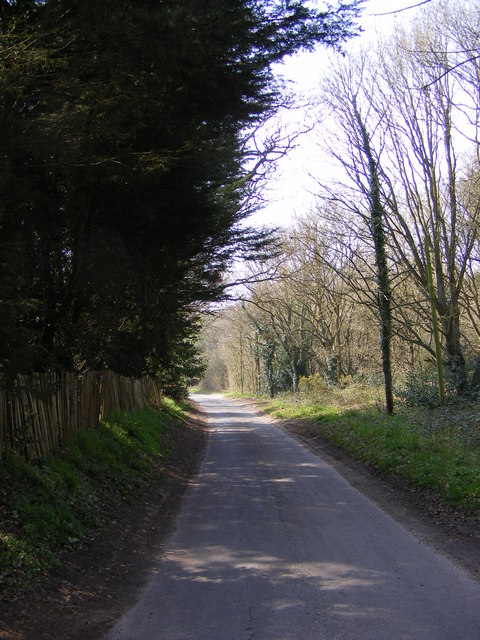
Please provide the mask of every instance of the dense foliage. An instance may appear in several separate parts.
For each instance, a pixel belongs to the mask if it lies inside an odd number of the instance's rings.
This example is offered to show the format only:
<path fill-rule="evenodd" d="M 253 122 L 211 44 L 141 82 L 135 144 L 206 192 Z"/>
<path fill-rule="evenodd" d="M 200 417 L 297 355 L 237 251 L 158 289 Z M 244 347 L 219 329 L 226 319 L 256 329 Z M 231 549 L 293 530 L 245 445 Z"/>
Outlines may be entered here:
<path fill-rule="evenodd" d="M 311 48 L 318 42 L 334 45 L 352 34 L 359 2 L 318 13 L 302 2 L 199 0 L 172 2 L 168 0 L 43 0 L 0 2 L 0 184 L 0 309 L 1 371 L 9 377 L 21 372 L 60 369 L 110 368 L 124 375 L 154 374 L 174 385 L 201 370 L 200 358 L 192 346 L 198 327 L 199 303 L 220 299 L 223 291 L 222 275 L 235 256 L 262 256 L 269 246 L 269 235 L 241 224 L 255 206 L 252 184 L 256 179 L 245 162 L 245 142 L 249 132 L 277 109 L 282 97 L 270 66 L 301 48 Z"/>

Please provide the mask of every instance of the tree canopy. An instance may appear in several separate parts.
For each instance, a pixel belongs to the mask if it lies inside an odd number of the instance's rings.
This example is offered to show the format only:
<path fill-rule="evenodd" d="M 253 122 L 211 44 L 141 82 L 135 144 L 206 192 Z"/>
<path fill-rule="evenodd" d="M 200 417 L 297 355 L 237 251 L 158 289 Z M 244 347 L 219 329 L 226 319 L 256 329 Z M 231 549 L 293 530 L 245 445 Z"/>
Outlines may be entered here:
<path fill-rule="evenodd" d="M 152 374 L 171 380 L 201 366 L 192 344 L 198 328 L 197 313 L 200 303 L 219 299 L 223 293 L 223 273 L 237 255 L 262 257 L 272 241 L 268 234 L 241 224 L 255 206 L 250 183 L 255 180 L 245 163 L 245 141 L 249 131 L 275 112 L 281 101 L 281 89 L 272 72 L 272 64 L 301 49 L 323 43 L 335 46 L 354 33 L 360 1 L 319 12 L 301 1 L 205 0 L 101 0 L 0 1 L 0 182 L 0 249 L 1 371 L 9 377 L 21 372 L 61 369 L 111 368 L 126 375 Z"/>

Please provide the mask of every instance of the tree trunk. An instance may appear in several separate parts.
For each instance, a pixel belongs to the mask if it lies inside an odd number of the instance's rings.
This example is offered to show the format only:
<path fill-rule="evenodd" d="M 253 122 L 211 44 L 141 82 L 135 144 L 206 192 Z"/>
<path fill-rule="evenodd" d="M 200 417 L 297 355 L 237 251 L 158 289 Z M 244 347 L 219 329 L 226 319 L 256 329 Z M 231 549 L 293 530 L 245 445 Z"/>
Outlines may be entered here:
<path fill-rule="evenodd" d="M 445 389 L 443 373 L 442 351 L 441 347 L 439 331 L 434 288 L 430 253 L 430 243 L 426 235 L 425 240 L 426 268 L 428 284 L 428 290 L 432 316 L 432 321 L 436 355 L 437 377 L 439 394 L 439 398 L 441 406 L 445 406 Z"/>
<path fill-rule="evenodd" d="M 472 375 L 471 384 L 472 389 L 476 389 L 480 388 L 480 353 L 476 358 L 474 371 Z"/>
<path fill-rule="evenodd" d="M 442 321 L 446 338 L 446 346 L 448 357 L 448 367 L 452 376 L 455 388 L 458 395 L 465 394 L 467 384 L 465 366 L 465 361 L 461 347 L 459 314 L 458 303 L 453 300 L 450 307 L 450 313 L 448 317 Z"/>
<path fill-rule="evenodd" d="M 357 122 L 360 128 L 363 140 L 363 150 L 368 161 L 370 194 L 369 192 L 371 230 L 374 242 L 377 271 L 378 295 L 378 305 L 381 327 L 381 340 L 382 364 L 385 389 L 386 409 L 388 413 L 393 413 L 394 406 L 392 372 L 391 361 L 391 341 L 392 331 L 390 282 L 385 245 L 384 215 L 384 209 L 381 201 L 378 171 L 377 163 L 373 155 L 368 134 L 358 111 L 355 106 Z"/>

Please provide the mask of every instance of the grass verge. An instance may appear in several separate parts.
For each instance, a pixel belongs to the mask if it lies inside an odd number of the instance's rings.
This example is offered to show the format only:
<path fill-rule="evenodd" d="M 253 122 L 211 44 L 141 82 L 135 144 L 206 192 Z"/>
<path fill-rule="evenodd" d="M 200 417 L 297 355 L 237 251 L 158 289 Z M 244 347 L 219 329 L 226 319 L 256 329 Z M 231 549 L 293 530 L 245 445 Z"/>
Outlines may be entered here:
<path fill-rule="evenodd" d="M 58 565 L 61 551 L 77 544 L 107 523 L 114 507 L 124 501 L 133 500 L 139 488 L 150 480 L 153 474 L 161 474 L 168 460 L 172 446 L 175 422 L 186 418 L 185 407 L 165 398 L 160 412 L 146 407 L 127 414 L 117 413 L 101 423 L 98 429 L 80 431 L 73 437 L 65 448 L 37 464 L 28 464 L 12 454 L 0 463 L 0 592 L 8 595 L 31 584 L 33 580 L 46 576 Z"/>
<path fill-rule="evenodd" d="M 478 415 L 478 407 L 454 405 L 446 409 L 424 410 L 403 407 L 394 415 L 387 415 L 372 404 L 353 408 L 339 404 L 299 401 L 298 396 L 285 396 L 261 407 L 277 418 L 301 420 L 308 424 L 308 431 L 312 438 L 316 435 L 340 447 L 350 456 L 374 467 L 383 474 L 400 477 L 409 485 L 429 490 L 439 496 L 444 504 L 470 515 L 480 516 L 480 429 L 478 419 L 471 417 Z"/>

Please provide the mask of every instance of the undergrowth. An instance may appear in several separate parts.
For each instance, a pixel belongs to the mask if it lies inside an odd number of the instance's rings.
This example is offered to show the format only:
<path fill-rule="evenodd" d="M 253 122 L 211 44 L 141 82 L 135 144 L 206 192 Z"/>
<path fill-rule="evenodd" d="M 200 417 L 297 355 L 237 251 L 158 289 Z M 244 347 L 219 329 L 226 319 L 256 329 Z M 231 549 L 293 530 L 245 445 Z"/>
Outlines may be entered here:
<path fill-rule="evenodd" d="M 320 401 L 310 401 L 305 397 L 290 394 L 274 400 L 262 407 L 277 418 L 303 420 L 311 437 L 317 435 L 341 448 L 353 458 L 371 465 L 384 474 L 397 476 L 413 487 L 425 488 L 439 496 L 445 505 L 480 518 L 480 429 L 479 408 L 474 401 L 457 402 L 445 408 L 423 408 L 400 405 L 396 414 L 388 416 L 373 398 L 365 395 L 362 402 L 356 397 L 354 401 L 347 399 L 355 395 L 352 390 L 342 396 L 341 391 L 335 390 L 334 394 L 327 395 Z"/>
<path fill-rule="evenodd" d="M 12 454 L 0 462 L 0 592 L 9 593 L 29 585 L 34 579 L 50 573 L 58 564 L 61 550 L 79 543 L 106 523 L 115 504 L 134 499 L 136 491 L 154 473 L 161 473 L 170 455 L 175 421 L 185 419 L 184 407 L 165 398 L 161 412 L 146 407 L 127 414 L 117 413 L 101 423 L 98 429 L 79 431 L 62 450 L 35 464 L 29 464 Z"/>

